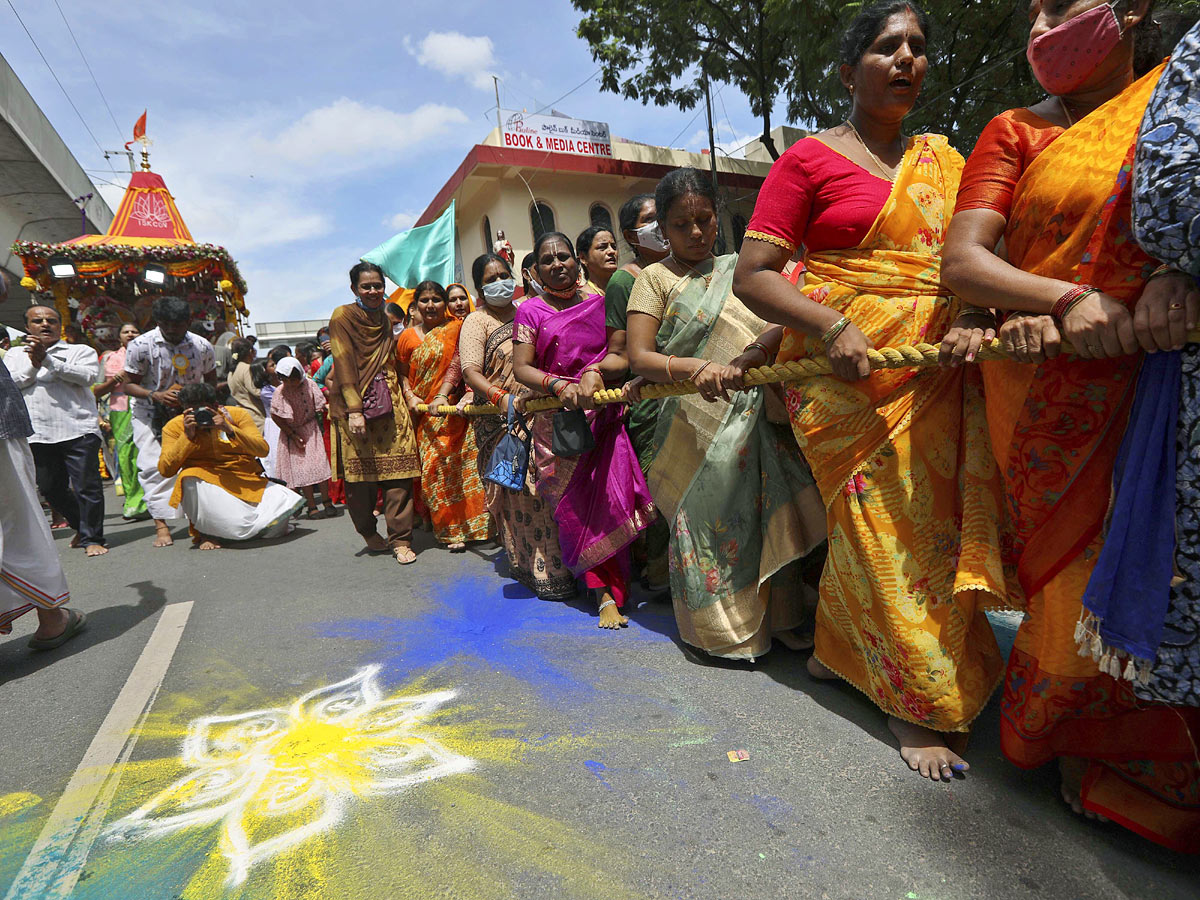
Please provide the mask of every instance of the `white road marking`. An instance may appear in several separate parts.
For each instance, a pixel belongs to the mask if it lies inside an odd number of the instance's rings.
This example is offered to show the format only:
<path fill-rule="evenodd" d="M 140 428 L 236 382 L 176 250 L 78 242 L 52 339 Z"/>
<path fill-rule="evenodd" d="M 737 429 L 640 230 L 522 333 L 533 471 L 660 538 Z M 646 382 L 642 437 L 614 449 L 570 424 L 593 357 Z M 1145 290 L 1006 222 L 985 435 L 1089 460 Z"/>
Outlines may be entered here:
<path fill-rule="evenodd" d="M 68 896 L 74 888 L 119 781 L 121 770 L 136 742 L 135 728 L 151 705 L 177 648 L 194 603 L 189 601 L 167 605 L 120 693 L 95 736 L 6 895 L 5 900 L 49 900 Z"/>

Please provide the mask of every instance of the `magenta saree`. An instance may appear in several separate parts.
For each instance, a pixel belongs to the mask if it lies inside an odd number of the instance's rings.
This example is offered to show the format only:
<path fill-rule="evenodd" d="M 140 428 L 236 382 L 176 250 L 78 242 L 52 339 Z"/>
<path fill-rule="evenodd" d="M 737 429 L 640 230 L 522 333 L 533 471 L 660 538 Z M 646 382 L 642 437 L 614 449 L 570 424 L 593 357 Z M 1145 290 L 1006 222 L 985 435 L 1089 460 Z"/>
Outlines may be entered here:
<path fill-rule="evenodd" d="M 547 503 L 558 526 L 563 562 L 576 576 L 583 575 L 589 587 L 611 588 L 620 606 L 626 593 L 623 551 L 653 519 L 655 508 L 621 418 L 621 408 L 614 405 L 586 412 L 596 444 L 592 450 L 573 458 L 556 458 L 551 451 L 552 413 L 534 416 L 533 439 L 533 461 L 537 468 L 536 494 Z M 583 369 L 605 357 L 607 343 L 603 295 L 594 295 L 560 312 L 538 297 L 519 305 L 514 320 L 514 342 L 534 345 L 534 365 L 546 373 L 577 382 Z"/>

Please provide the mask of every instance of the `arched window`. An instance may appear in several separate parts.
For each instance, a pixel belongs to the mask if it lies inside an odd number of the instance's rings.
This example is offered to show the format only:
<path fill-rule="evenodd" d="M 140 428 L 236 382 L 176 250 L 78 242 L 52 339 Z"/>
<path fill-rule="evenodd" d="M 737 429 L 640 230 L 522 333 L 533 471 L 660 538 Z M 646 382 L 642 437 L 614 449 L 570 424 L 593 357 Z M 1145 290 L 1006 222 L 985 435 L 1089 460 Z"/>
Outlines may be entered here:
<path fill-rule="evenodd" d="M 483 254 L 491 252 L 493 243 L 491 226 L 489 217 L 485 215 L 482 221 Z"/>
<path fill-rule="evenodd" d="M 599 226 L 613 232 L 613 218 L 609 209 L 603 203 L 597 202 L 592 204 L 589 211 L 589 219 L 592 226 Z"/>
<path fill-rule="evenodd" d="M 530 219 L 534 242 L 545 233 L 557 230 L 553 210 L 545 203 L 540 200 L 530 205 Z"/>

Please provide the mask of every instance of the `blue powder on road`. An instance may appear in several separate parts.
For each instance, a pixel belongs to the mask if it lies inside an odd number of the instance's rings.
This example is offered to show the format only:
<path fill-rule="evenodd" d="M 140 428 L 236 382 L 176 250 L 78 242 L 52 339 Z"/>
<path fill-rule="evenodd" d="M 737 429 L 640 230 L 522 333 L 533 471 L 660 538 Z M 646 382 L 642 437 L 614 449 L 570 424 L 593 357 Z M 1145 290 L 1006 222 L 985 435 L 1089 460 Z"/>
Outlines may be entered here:
<path fill-rule="evenodd" d="M 612 792 L 613 786 L 608 782 L 603 773 L 607 771 L 607 767 L 603 764 L 594 760 L 586 760 L 585 765 L 600 782 L 603 785 Z"/>
<path fill-rule="evenodd" d="M 586 657 L 600 643 L 617 645 L 631 642 L 663 642 L 676 633 L 671 608 L 646 606 L 634 613 L 629 627 L 615 634 L 598 630 L 590 599 L 581 597 L 568 603 L 541 600 L 490 574 L 428 583 L 428 610 L 412 618 L 380 617 L 329 622 L 316 626 L 321 637 L 374 641 L 383 647 L 382 663 L 393 678 L 404 678 L 453 661 L 505 672 L 525 680 L 542 693 L 580 700 L 580 693 L 594 690 L 595 666 Z"/>

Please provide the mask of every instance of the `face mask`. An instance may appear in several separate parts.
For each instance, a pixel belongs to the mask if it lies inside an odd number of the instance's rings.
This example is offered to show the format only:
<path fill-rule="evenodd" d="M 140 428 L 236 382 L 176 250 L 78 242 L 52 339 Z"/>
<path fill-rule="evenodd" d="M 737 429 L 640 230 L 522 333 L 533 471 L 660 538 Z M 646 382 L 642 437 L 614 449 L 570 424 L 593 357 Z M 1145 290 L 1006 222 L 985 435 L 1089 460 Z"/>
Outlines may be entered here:
<path fill-rule="evenodd" d="M 1047 92 L 1057 97 L 1069 94 L 1083 84 L 1121 40 L 1123 32 L 1112 5 L 1104 4 L 1061 24 L 1031 41 L 1027 48 L 1027 57 L 1036 79 Z"/>
<path fill-rule="evenodd" d="M 652 222 L 634 229 L 638 246 L 656 252 L 666 252 L 669 248 L 669 244 L 663 236 L 658 222 Z"/>
<path fill-rule="evenodd" d="M 530 275 L 529 280 L 532 290 L 532 296 L 541 296 L 544 292 L 542 286 Z"/>
<path fill-rule="evenodd" d="M 398 322 L 392 326 L 392 330 L 393 336 L 399 336 L 403 331 L 405 327 L 402 323 Z"/>
<path fill-rule="evenodd" d="M 483 285 L 482 291 L 484 300 L 487 305 L 495 307 L 502 307 L 510 303 L 515 292 L 515 280 L 511 278 L 506 278 Z"/>

